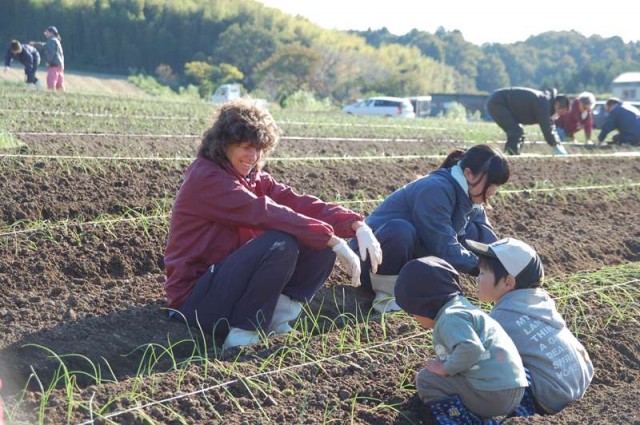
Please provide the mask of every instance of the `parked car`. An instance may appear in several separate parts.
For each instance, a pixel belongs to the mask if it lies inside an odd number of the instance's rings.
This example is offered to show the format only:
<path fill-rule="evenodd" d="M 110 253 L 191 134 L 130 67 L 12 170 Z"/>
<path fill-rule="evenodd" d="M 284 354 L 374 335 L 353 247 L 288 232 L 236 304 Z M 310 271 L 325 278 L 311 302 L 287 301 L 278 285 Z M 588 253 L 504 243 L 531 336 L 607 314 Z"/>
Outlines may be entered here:
<path fill-rule="evenodd" d="M 601 129 L 606 119 L 607 115 L 605 108 L 606 101 L 596 101 L 592 109 L 593 121 L 593 125 L 594 129 Z M 640 101 L 624 101 L 624 103 L 630 104 L 639 109 L 640 109 Z"/>
<path fill-rule="evenodd" d="M 355 115 L 377 116 L 386 117 L 409 118 L 415 118 L 415 113 L 412 105 L 408 98 L 388 97 L 373 97 L 365 100 L 348 105 L 342 108 L 342 112 Z"/>

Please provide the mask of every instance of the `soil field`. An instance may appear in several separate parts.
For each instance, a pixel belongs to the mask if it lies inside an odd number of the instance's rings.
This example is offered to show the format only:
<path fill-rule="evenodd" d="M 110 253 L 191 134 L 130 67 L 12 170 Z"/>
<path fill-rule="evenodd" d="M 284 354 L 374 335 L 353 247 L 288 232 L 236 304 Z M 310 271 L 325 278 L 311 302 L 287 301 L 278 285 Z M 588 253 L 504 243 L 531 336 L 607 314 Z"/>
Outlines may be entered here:
<path fill-rule="evenodd" d="M 138 156 L 194 156 L 198 138 L 134 138 L 127 136 L 52 136 L 18 135 L 25 146 L 8 154 L 22 153 L 26 157 L 0 157 L 0 184 L 4 198 L 0 227 L 0 375 L 4 384 L 2 399 L 13 423 L 75 423 L 111 423 L 344 424 L 435 424 L 416 395 L 412 380 L 426 358 L 432 356 L 429 334 L 403 313 L 380 316 L 370 312 L 372 294 L 352 285 L 339 265 L 295 326 L 297 330 L 249 348 L 219 353 L 220 340 L 168 318 L 164 307 L 163 253 L 171 204 L 189 160 L 148 160 L 44 158 L 35 155 Z M 636 300 L 640 293 L 640 160 L 632 154 L 598 156 L 616 151 L 572 146 L 568 150 L 585 155 L 562 158 L 521 156 L 512 160 L 512 178 L 487 212 L 499 236 L 523 238 L 540 252 L 548 278 L 548 286 L 567 322 L 587 347 L 597 371 L 585 397 L 555 416 L 508 419 L 507 424 L 640 424 L 640 310 Z M 269 161 L 266 166 L 276 179 L 298 190 L 369 213 L 380 199 L 397 188 L 437 167 L 443 158 L 425 157 L 408 159 Z M 419 142 L 286 139 L 272 155 L 277 158 L 338 156 L 342 157 L 416 155 L 441 155 L 462 144 L 426 139 Z M 465 276 L 465 292 L 474 300 L 475 282 Z M 546 144 L 530 144 L 526 152 L 550 152 Z"/>
<path fill-rule="evenodd" d="M 179 136 L 146 134 L 142 135 L 104 133 L 99 135 L 89 134 L 67 134 L 26 132 L 16 134 L 25 145 L 9 153 L 18 153 L 34 155 L 73 155 L 106 157 L 119 156 L 175 158 L 176 157 L 195 157 L 200 141 L 200 135 L 183 135 Z M 452 140 L 440 140 L 435 136 L 426 136 L 422 138 L 396 140 L 381 138 L 325 138 L 311 137 L 299 138 L 294 135 L 284 135 L 271 157 L 307 157 L 311 158 L 318 157 L 428 155 L 444 155 L 454 148 L 463 148 L 472 146 L 468 143 Z M 617 152 L 629 152 L 630 148 L 606 145 L 601 147 L 576 143 L 566 145 L 569 152 L 573 154 L 613 154 Z M 522 154 L 550 154 L 552 149 L 545 142 L 525 143 Z"/>

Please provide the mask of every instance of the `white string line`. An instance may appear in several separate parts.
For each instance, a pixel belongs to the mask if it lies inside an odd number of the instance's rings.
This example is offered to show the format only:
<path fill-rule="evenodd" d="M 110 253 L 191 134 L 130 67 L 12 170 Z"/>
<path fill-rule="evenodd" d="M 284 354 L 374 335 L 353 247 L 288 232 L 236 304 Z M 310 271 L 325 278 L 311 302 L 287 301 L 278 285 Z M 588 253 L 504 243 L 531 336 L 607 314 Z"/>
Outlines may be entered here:
<path fill-rule="evenodd" d="M 201 138 L 201 135 L 183 135 L 161 134 L 154 134 L 144 133 L 140 134 L 132 133 L 93 133 L 71 132 L 11 132 L 10 134 L 21 136 L 19 135 L 38 136 L 59 136 L 63 137 L 67 136 L 80 137 L 118 137 L 120 138 L 125 137 L 148 138 Z"/>
<path fill-rule="evenodd" d="M 65 112 L 63 111 L 44 111 L 22 110 L 0 109 L 0 112 L 17 112 L 21 114 L 29 114 L 57 116 L 69 116 L 88 117 L 111 118 L 141 119 L 156 120 L 182 120 L 189 121 L 199 119 L 195 116 L 191 117 L 171 116 L 140 115 L 126 115 L 102 113 Z"/>
<path fill-rule="evenodd" d="M 125 156 L 93 156 L 71 155 L 15 154 L 11 154 L 1 153 L 0 158 L 48 159 L 55 160 L 63 159 L 68 160 L 129 161 L 192 161 L 196 159 L 195 157 L 147 157 Z M 369 156 L 356 156 L 296 157 L 275 157 L 267 158 L 266 162 L 293 162 L 334 161 L 368 161 L 391 160 L 428 159 L 444 159 L 447 155 L 397 155 L 381 156 L 371 155 Z M 615 158 L 624 159 L 640 157 L 640 151 L 633 152 L 620 152 L 596 154 L 575 154 L 568 156 L 557 156 L 550 154 L 529 154 L 510 157 L 509 160 L 515 160 L 519 161 L 534 158 L 538 159 L 541 158 L 566 161 L 577 158 Z"/>
<path fill-rule="evenodd" d="M 242 380 L 252 380 L 267 376 L 281 373 L 296 369 L 323 363 L 341 357 L 351 357 L 356 354 L 403 342 L 403 341 L 427 335 L 428 331 L 424 331 L 419 333 L 401 338 L 396 340 L 388 341 L 359 349 L 348 353 L 343 353 L 299 364 L 289 366 L 238 378 L 229 381 L 186 393 L 163 399 L 146 403 L 142 405 L 133 407 L 120 411 L 105 415 L 100 415 L 100 419 L 108 419 L 128 413 L 145 409 L 157 405 L 186 398 L 191 396 L 205 393 L 215 389 L 229 386 Z M 77 425 L 86 425 L 93 424 L 95 420 L 88 420 Z"/>
<path fill-rule="evenodd" d="M 292 370 L 322 363 L 341 357 L 351 357 L 359 353 L 371 351 L 387 346 L 394 345 L 421 336 L 426 336 L 430 331 L 424 331 L 416 334 L 362 348 L 348 353 L 344 353 L 285 367 L 238 378 L 201 389 L 159 400 L 152 401 L 139 406 L 135 406 L 121 411 L 115 412 L 105 415 L 100 415 L 99 419 L 110 419 L 124 414 L 142 410 L 146 408 L 179 400 L 201 394 L 237 383 L 243 380 L 255 380 L 267 376 L 283 373 Z M 574 293 L 569 295 L 555 298 L 556 299 L 562 299 L 574 297 L 579 297 L 588 293 L 601 291 L 612 288 L 624 286 L 640 281 L 640 279 L 634 279 L 626 282 Z M 78 425 L 87 425 L 95 423 L 93 418 L 89 420 L 81 423 Z M 92 397 L 96 394 L 94 390 Z"/>
<path fill-rule="evenodd" d="M 131 218 L 122 218 L 83 222 L 69 222 L 61 224 L 57 224 L 45 225 L 41 227 L 35 228 L 17 230 L 3 233 L 0 233 L 0 238 L 42 231 L 62 229 L 73 226 L 79 227 L 92 226 L 99 226 L 109 224 L 116 224 L 122 222 L 130 222 L 161 219 L 166 219 L 171 213 L 166 213 L 150 216 L 138 216 Z M 630 183 L 622 184 L 602 185 L 549 188 L 516 189 L 497 192 L 497 195 L 539 192 L 568 191 L 596 190 L 601 189 L 621 189 L 640 186 L 640 182 L 634 182 Z M 341 205 L 349 205 L 371 203 L 380 203 L 385 199 L 365 199 L 363 200 L 339 200 L 328 201 L 326 202 Z"/>
<path fill-rule="evenodd" d="M 326 122 L 325 123 L 311 122 L 286 121 L 277 121 L 278 124 L 283 125 L 317 126 L 346 127 L 376 128 L 401 128 L 421 130 L 436 130 L 438 131 L 447 130 L 447 127 L 424 126 L 401 125 L 387 124 L 377 124 L 355 123 Z"/>

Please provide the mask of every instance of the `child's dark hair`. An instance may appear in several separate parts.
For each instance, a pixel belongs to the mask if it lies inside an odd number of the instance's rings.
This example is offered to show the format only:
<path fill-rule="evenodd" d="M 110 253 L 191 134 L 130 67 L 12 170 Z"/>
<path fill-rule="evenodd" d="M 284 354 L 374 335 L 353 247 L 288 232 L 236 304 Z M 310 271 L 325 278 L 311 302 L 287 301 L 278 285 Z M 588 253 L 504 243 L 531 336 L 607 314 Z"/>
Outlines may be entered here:
<path fill-rule="evenodd" d="M 564 95 L 557 95 L 554 100 L 554 102 L 558 104 L 561 108 L 565 109 L 569 109 L 570 103 L 568 96 Z"/>
<path fill-rule="evenodd" d="M 462 169 L 469 168 L 474 175 L 483 176 L 487 177 L 482 193 L 483 198 L 486 199 L 486 192 L 491 185 L 501 185 L 507 182 L 510 178 L 510 167 L 507 158 L 498 150 L 488 145 L 483 144 L 474 146 L 467 150 L 457 149 L 451 152 L 441 164 L 440 168 L 450 168 L 458 162 Z"/>
<path fill-rule="evenodd" d="M 19 41 L 15 40 L 11 40 L 10 44 L 10 48 L 12 53 L 17 53 L 21 52 L 22 48 L 21 44 Z"/>
<path fill-rule="evenodd" d="M 494 286 L 502 279 L 508 277 L 509 273 L 500 261 L 496 258 L 484 256 L 479 256 L 479 268 L 486 268 L 491 270 L 494 275 L 495 279 Z"/>
<path fill-rule="evenodd" d="M 510 274 L 503 265 L 497 258 L 480 255 L 479 258 L 479 268 L 487 268 L 491 270 L 494 275 L 495 279 L 494 286 L 502 279 L 507 277 Z M 537 280 L 531 284 L 522 285 L 516 277 L 516 284 L 515 289 L 537 288 L 542 286 L 542 280 Z"/>

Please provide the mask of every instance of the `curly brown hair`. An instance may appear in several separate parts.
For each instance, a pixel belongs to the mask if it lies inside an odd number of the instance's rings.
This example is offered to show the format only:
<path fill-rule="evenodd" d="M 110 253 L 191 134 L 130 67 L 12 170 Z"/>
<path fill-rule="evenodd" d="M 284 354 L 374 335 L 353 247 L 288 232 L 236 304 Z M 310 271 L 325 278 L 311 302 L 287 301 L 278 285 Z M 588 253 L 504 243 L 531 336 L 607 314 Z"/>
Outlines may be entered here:
<path fill-rule="evenodd" d="M 213 124 L 204 134 L 198 150 L 198 157 L 206 158 L 218 164 L 222 164 L 227 161 L 226 151 L 229 145 L 250 142 L 252 146 L 262 150 L 264 156 L 276 147 L 280 131 L 274 119 L 267 110 L 257 105 L 256 101 L 246 97 L 228 102 L 217 109 L 213 116 Z"/>

